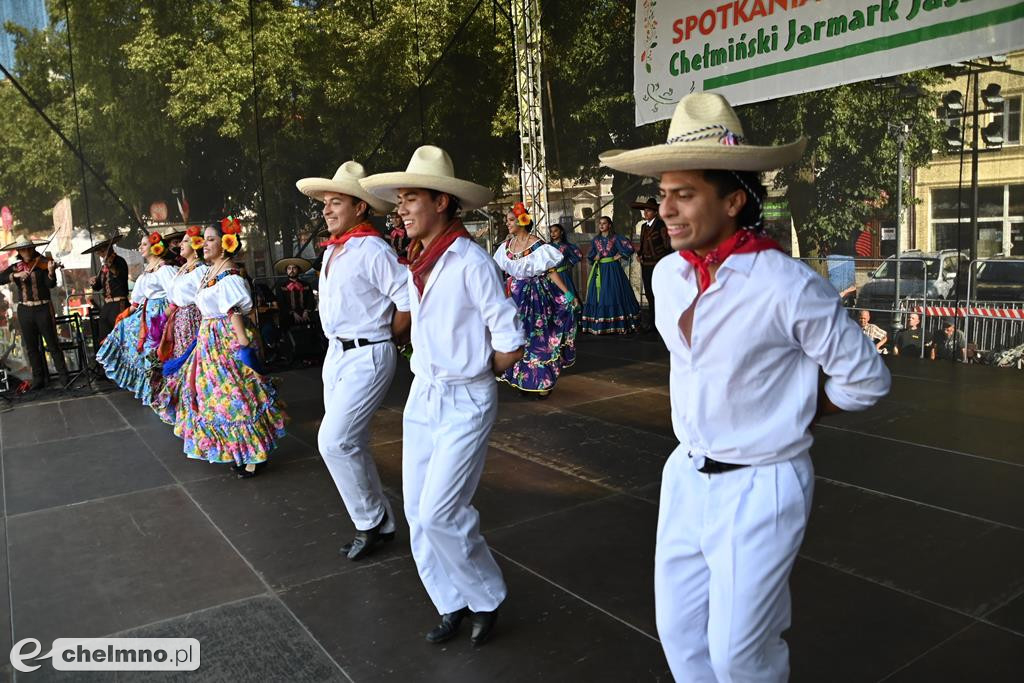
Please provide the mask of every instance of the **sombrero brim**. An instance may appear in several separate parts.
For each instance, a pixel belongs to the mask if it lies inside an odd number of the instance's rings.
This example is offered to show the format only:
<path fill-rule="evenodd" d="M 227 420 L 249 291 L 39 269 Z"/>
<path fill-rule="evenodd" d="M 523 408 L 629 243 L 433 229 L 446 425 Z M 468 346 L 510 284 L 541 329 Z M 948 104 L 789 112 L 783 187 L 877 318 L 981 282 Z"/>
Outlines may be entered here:
<path fill-rule="evenodd" d="M 397 190 L 405 188 L 422 188 L 446 193 L 459 198 L 463 210 L 471 210 L 483 207 L 493 199 L 494 194 L 490 189 L 472 182 L 451 177 L 403 172 L 390 172 L 370 176 L 362 181 L 363 185 L 376 196 L 392 203 L 397 203 Z"/>
<path fill-rule="evenodd" d="M 14 242 L 0 248 L 0 251 L 8 251 L 23 248 L 34 248 L 48 245 L 48 242 L 32 242 L 20 241 L 18 242 Z"/>
<path fill-rule="evenodd" d="M 659 205 L 655 203 L 634 202 L 630 204 L 630 208 L 635 209 L 647 209 L 658 210 Z"/>
<path fill-rule="evenodd" d="M 107 239 L 97 243 L 80 253 L 86 255 L 105 250 L 110 246 L 120 241 L 123 237 L 123 235 L 117 235 L 112 238 Z"/>
<path fill-rule="evenodd" d="M 632 150 L 610 150 L 599 155 L 601 164 L 613 169 L 637 175 L 655 177 L 666 172 L 684 170 L 704 170 L 764 171 L 780 168 L 799 160 L 805 149 L 808 140 L 803 137 L 794 142 L 778 146 L 766 146 L 706 144 L 664 144 Z"/>
<path fill-rule="evenodd" d="M 296 182 L 296 186 L 300 192 L 312 198 L 322 202 L 324 198 L 324 193 L 331 192 L 352 196 L 367 202 L 373 209 L 379 212 L 389 211 L 393 205 L 378 197 L 367 190 L 360 182 L 353 180 L 337 180 L 326 178 L 313 177 L 311 178 L 303 178 Z"/>
<path fill-rule="evenodd" d="M 277 274 L 283 274 L 291 264 L 300 267 L 300 273 L 304 273 L 312 268 L 312 263 L 306 259 L 298 257 L 291 257 L 281 259 L 274 264 L 274 269 Z"/>

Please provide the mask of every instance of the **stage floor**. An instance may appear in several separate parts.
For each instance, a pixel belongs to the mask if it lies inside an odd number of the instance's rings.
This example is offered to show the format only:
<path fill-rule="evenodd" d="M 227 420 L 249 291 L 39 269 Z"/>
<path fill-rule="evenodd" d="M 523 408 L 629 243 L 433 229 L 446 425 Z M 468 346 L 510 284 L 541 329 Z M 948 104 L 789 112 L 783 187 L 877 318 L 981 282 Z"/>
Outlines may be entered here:
<path fill-rule="evenodd" d="M 315 446 L 322 406 L 319 368 L 282 373 L 282 393 L 294 422 L 263 476 L 240 482 L 224 467 L 186 460 L 171 430 L 124 392 L 25 404 L 1 415 L 3 508 L 0 610 L 12 618 L 0 634 L 0 652 L 25 637 L 40 640 L 46 652 L 57 637 L 195 637 L 202 643 L 202 669 L 178 678 L 189 681 L 614 681 L 671 680 L 655 632 L 652 569 L 660 469 L 675 444 L 669 422 L 666 352 L 655 337 L 635 339 L 581 339 L 579 364 L 565 375 L 549 401 L 525 400 L 504 386 L 486 470 L 475 500 L 485 532 L 511 590 L 492 642 L 474 651 L 465 632 L 444 646 L 430 646 L 422 635 L 437 622 L 409 556 L 407 528 L 400 519 L 398 539 L 361 564 L 338 557 L 337 549 L 354 532 Z M 792 578 L 794 619 L 789 635 L 793 681 L 1020 681 L 1024 676 L 1024 377 L 1018 371 L 898 359 L 891 395 L 869 412 L 831 417 L 815 429 L 816 488 L 811 523 Z M 375 419 L 374 452 L 397 513 L 401 507 L 401 413 L 410 377 L 405 367 Z M 23 680 L 68 680 L 48 664 Z M 114 673 L 94 673 L 69 680 L 113 680 Z M 141 680 L 152 675 L 121 673 L 116 680 Z"/>

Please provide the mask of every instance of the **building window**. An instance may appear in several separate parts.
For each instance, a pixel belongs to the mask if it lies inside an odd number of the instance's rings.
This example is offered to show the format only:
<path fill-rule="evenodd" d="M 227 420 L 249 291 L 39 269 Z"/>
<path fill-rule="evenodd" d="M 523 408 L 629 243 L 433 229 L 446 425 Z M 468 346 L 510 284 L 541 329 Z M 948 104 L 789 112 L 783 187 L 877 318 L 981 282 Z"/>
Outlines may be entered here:
<path fill-rule="evenodd" d="M 995 116 L 994 121 L 1001 121 L 1004 141 L 1004 146 L 1009 145 L 1019 145 L 1021 138 L 1021 127 L 1022 121 L 1021 112 L 1022 96 L 1018 96 L 1006 97 L 1003 103 L 1003 113 Z"/>
<path fill-rule="evenodd" d="M 1007 254 L 1019 252 L 1024 246 L 1017 243 L 1021 236 L 1020 229 L 1013 230 L 1024 218 L 1024 185 L 998 185 L 978 187 L 978 256 L 983 258 L 1000 253 Z M 937 250 L 948 249 L 970 250 L 972 243 L 971 226 L 972 200 L 970 186 L 962 188 L 946 188 L 931 190 L 930 213 L 933 249 Z"/>

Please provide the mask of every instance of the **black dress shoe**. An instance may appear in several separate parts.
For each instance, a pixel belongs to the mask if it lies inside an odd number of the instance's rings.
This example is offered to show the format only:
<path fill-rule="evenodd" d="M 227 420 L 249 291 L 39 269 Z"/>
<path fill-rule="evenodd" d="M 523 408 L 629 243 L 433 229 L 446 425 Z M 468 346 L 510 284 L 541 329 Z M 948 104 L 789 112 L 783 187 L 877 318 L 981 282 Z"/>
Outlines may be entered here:
<path fill-rule="evenodd" d="M 357 561 L 371 554 L 379 544 L 392 541 L 395 536 L 395 532 L 381 532 L 388 520 L 388 515 L 386 511 L 380 523 L 372 529 L 364 531 L 357 531 L 354 540 L 347 545 L 349 550 L 345 551 L 345 546 L 341 547 L 344 553 L 350 560 Z"/>
<path fill-rule="evenodd" d="M 456 635 L 464 617 L 471 613 L 467 607 L 455 612 L 443 614 L 441 618 L 441 623 L 426 634 L 426 640 L 431 643 L 438 644 L 448 641 Z"/>
<path fill-rule="evenodd" d="M 490 637 L 497 620 L 498 614 L 498 609 L 488 612 L 472 612 L 470 618 L 472 623 L 471 642 L 473 646 L 479 646 L 485 643 Z"/>

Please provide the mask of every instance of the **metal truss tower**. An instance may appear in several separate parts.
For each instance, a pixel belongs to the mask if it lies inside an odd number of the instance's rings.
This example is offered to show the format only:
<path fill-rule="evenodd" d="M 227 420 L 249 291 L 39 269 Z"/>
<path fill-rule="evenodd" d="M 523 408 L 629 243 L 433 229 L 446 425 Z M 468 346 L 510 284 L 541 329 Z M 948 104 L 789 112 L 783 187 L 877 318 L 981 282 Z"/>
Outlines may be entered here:
<path fill-rule="evenodd" d="M 541 32 L 539 0 L 511 0 L 511 11 L 514 36 L 516 82 L 518 102 L 521 162 L 521 179 L 524 201 L 533 217 L 535 226 L 545 234 L 549 222 L 547 173 L 543 133 Z"/>

